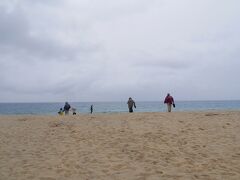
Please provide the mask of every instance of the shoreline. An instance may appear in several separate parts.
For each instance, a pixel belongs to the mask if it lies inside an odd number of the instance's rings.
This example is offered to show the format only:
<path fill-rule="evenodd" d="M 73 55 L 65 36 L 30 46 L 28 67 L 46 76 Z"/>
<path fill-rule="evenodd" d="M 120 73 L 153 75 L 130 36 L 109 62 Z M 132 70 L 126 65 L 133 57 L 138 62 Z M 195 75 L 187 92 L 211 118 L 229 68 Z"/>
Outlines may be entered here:
<path fill-rule="evenodd" d="M 171 112 L 170 113 L 166 111 L 153 111 L 141 112 L 135 111 L 132 113 L 127 112 L 129 111 L 111 112 L 95 112 L 91 114 L 92 113 L 82 112 L 77 112 L 77 114 L 76 115 L 72 115 L 71 113 L 68 115 L 60 115 L 56 113 L 57 114 L 0 114 L 0 117 L 4 117 L 8 116 L 12 117 L 13 116 L 40 116 L 38 117 L 45 116 L 51 116 L 49 117 L 57 116 L 61 117 L 66 116 L 66 117 L 70 116 L 75 116 L 92 115 L 97 115 L 95 116 L 102 115 L 108 115 L 125 114 L 143 114 L 162 113 L 172 114 L 173 113 L 201 113 L 214 112 L 218 113 L 225 112 L 240 112 L 240 109 L 211 109 L 207 110 L 174 110 Z"/>

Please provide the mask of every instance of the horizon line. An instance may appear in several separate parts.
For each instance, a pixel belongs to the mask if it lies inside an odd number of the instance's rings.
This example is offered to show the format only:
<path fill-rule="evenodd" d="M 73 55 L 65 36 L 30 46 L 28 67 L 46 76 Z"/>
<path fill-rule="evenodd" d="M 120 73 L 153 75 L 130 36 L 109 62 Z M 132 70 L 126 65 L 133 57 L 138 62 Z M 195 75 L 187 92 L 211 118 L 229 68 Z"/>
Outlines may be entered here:
<path fill-rule="evenodd" d="M 63 103 L 67 102 L 74 103 L 105 103 L 122 102 L 126 102 L 124 101 L 24 101 L 26 102 L 21 101 L 17 101 L 15 102 L 11 101 L 7 102 L 6 101 L 4 102 L 0 102 L 1 103 Z M 200 101 L 240 101 L 240 99 L 214 99 L 212 100 L 175 100 L 175 102 L 179 102 L 183 101 L 187 102 Z M 165 100 L 156 101 L 158 100 L 142 100 L 138 101 L 134 100 L 137 102 L 162 102 Z M 126 101 L 127 103 L 127 100 Z"/>

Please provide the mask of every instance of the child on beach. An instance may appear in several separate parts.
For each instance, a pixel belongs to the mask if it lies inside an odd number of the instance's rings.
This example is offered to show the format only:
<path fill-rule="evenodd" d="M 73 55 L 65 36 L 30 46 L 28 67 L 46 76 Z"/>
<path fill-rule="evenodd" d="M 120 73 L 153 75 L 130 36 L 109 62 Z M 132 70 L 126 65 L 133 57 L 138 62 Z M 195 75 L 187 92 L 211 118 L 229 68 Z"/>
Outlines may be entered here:
<path fill-rule="evenodd" d="M 76 108 L 71 108 L 71 109 L 73 113 L 73 115 L 76 115 Z"/>
<path fill-rule="evenodd" d="M 61 107 L 60 110 L 58 112 L 59 115 L 63 115 L 63 109 Z"/>

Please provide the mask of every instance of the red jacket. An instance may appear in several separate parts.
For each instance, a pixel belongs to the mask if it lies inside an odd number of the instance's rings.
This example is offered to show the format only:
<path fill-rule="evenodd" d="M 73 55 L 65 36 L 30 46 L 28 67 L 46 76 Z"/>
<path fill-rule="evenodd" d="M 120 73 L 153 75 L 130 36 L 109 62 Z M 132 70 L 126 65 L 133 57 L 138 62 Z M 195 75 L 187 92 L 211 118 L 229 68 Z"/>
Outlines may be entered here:
<path fill-rule="evenodd" d="M 174 101 L 173 97 L 169 95 L 168 97 L 167 95 L 164 101 L 164 103 L 171 104 L 175 103 L 174 102 Z"/>

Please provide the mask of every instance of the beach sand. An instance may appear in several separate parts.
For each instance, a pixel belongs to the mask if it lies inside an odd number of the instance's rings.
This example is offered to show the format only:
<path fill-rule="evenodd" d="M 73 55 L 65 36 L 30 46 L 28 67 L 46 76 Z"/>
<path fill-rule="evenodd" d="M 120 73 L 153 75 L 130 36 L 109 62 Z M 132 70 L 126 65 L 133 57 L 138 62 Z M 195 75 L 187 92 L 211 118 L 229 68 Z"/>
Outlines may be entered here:
<path fill-rule="evenodd" d="M 188 179 L 235 180 L 240 180 L 240 111 L 221 111 L 219 112 L 183 112 L 161 113 L 135 113 L 107 114 L 67 116 L 0 116 L 0 180 L 7 180 L 97 180 L 105 179 L 114 180 L 139 180 L 180 179 L 184 180 Z"/>

